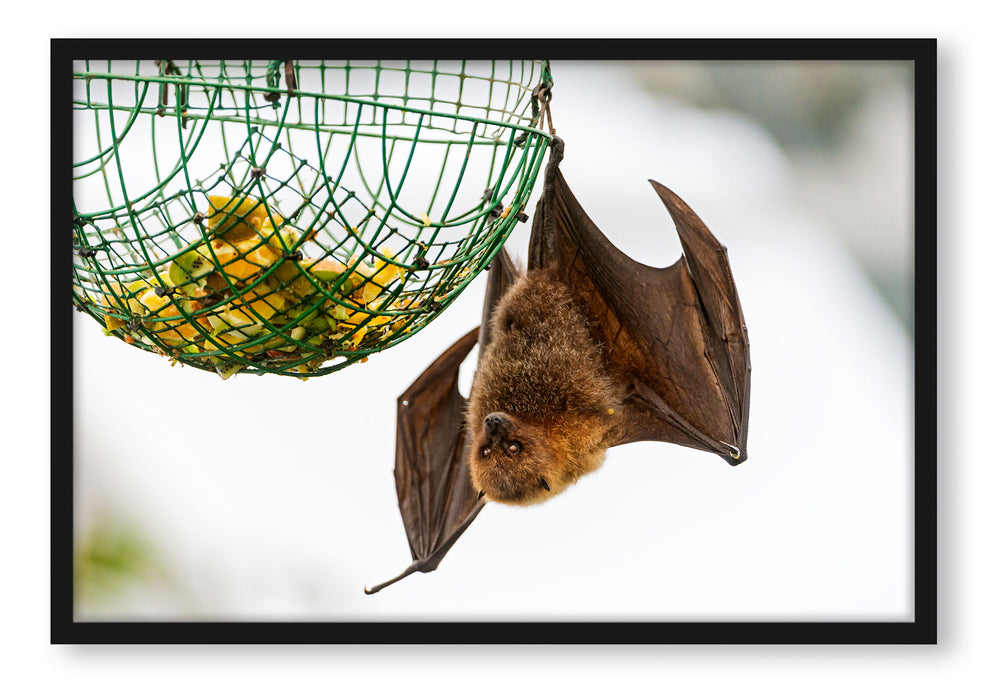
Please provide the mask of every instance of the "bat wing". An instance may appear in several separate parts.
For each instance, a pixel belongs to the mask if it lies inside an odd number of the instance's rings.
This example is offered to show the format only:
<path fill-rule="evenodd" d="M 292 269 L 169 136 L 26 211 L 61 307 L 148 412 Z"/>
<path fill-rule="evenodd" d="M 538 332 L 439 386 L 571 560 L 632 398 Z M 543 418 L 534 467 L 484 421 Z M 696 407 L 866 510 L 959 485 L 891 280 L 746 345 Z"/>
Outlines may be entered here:
<path fill-rule="evenodd" d="M 507 254 L 500 250 L 490 268 L 481 327 L 469 332 L 437 358 L 398 399 L 395 469 L 394 474 L 400 510 L 413 559 L 412 563 L 401 575 L 364 591 L 375 593 L 417 571 L 427 572 L 435 570 L 450 548 L 478 515 L 485 502 L 472 487 L 467 462 L 466 448 L 470 441 L 464 422 L 466 401 L 457 388 L 460 365 L 478 342 L 482 352 L 488 341 L 488 322 L 492 309 L 518 275 Z"/>
<path fill-rule="evenodd" d="M 655 268 L 638 263 L 618 250 L 592 222 L 558 172 L 564 144 L 557 139 L 554 144 L 546 170 L 543 194 L 535 210 L 529 254 L 529 269 L 550 268 L 553 276 L 571 286 L 588 317 L 594 337 L 603 345 L 609 372 L 626 387 L 627 394 L 612 445 L 648 440 L 669 442 L 719 454 L 733 465 L 746 460 L 750 385 L 749 341 L 740 302 L 725 250 L 694 212 L 678 196 L 660 184 L 650 181 L 675 223 L 684 255 L 671 267 Z"/>

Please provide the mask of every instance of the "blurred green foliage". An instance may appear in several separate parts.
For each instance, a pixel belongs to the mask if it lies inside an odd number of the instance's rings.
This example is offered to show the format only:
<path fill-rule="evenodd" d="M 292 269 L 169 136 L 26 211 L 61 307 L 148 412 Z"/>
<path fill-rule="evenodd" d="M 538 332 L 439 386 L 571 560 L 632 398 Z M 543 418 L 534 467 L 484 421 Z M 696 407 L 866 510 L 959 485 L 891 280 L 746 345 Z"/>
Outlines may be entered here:
<path fill-rule="evenodd" d="M 152 557 L 147 545 L 132 529 L 121 523 L 104 518 L 96 521 L 76 542 L 73 576 L 75 600 L 99 599 L 116 592 L 149 570 Z"/>

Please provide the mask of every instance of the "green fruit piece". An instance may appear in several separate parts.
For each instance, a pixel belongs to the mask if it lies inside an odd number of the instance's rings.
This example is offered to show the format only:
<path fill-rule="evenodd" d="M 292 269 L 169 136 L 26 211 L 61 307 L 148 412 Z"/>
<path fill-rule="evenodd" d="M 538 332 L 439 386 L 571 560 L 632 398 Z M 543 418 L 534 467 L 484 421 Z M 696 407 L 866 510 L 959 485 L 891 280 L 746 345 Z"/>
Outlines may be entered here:
<path fill-rule="evenodd" d="M 201 310 L 195 306 L 195 300 L 193 299 L 178 297 L 174 298 L 174 302 L 178 307 L 183 312 L 187 315 L 195 317 Z"/>
<path fill-rule="evenodd" d="M 177 260 L 173 260 L 169 264 L 166 275 L 172 286 L 180 288 L 188 284 L 193 281 L 191 275 L 179 264 Z"/>
<path fill-rule="evenodd" d="M 217 364 L 214 369 L 221 378 L 221 379 L 226 380 L 238 372 L 243 368 L 243 365 L 236 363 L 232 363 L 228 364 Z"/>
<path fill-rule="evenodd" d="M 340 297 L 349 297 L 354 291 L 358 284 L 363 283 L 363 280 L 358 280 L 356 281 L 354 277 L 348 277 L 341 285 L 337 293 Z"/>
<path fill-rule="evenodd" d="M 125 296 L 125 302 L 128 308 L 132 313 L 142 315 L 149 310 L 140 302 L 139 297 L 149 291 L 151 287 L 148 283 L 143 280 L 138 280 L 127 284 L 127 293 Z"/>
<path fill-rule="evenodd" d="M 179 287 L 193 281 L 199 280 L 205 277 L 215 270 L 213 263 L 199 251 L 206 247 L 201 245 L 197 249 L 187 250 L 176 257 L 169 265 L 168 276 L 174 286 Z"/>
<path fill-rule="evenodd" d="M 309 260 L 304 260 L 303 262 L 310 274 L 321 282 L 326 283 L 331 282 L 341 275 L 347 269 L 344 265 L 335 259 L 329 258 L 315 261 Z"/>
<path fill-rule="evenodd" d="M 289 251 L 298 244 L 302 237 L 302 232 L 298 229 L 290 225 L 284 224 L 280 226 L 276 233 L 269 219 L 263 226 L 261 233 L 267 244 L 276 250 L 285 251 Z"/>
<path fill-rule="evenodd" d="M 336 320 L 324 314 L 322 314 L 311 320 L 301 326 L 311 335 L 318 335 L 328 332 L 335 332 L 337 325 Z"/>
<path fill-rule="evenodd" d="M 308 311 L 305 311 L 307 305 L 301 304 L 287 310 L 288 316 L 294 320 L 298 324 L 306 324 L 316 319 L 320 313 L 319 307 L 312 308 Z"/>
<path fill-rule="evenodd" d="M 319 334 L 325 332 L 329 327 L 329 325 L 327 317 L 321 315 L 302 325 L 308 331 L 312 334 Z"/>
<path fill-rule="evenodd" d="M 268 321 L 269 324 L 275 328 L 285 330 L 292 325 L 293 321 L 284 313 L 279 313 L 272 316 Z"/>
<path fill-rule="evenodd" d="M 222 333 L 232 330 L 231 326 L 222 319 L 219 314 L 212 314 L 207 317 L 207 320 L 213 329 L 213 335 Z"/>

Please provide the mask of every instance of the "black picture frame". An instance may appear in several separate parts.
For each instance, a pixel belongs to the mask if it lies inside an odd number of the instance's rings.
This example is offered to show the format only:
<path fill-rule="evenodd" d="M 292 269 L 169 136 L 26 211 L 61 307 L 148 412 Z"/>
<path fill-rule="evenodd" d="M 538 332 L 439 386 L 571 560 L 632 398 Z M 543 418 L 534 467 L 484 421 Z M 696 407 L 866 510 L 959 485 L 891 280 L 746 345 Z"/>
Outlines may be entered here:
<path fill-rule="evenodd" d="M 914 62 L 914 190 L 915 260 L 924 262 L 915 278 L 914 318 L 914 613 L 912 622 L 595 622 L 507 623 L 402 622 L 80 622 L 73 619 L 73 440 L 72 361 L 66 360 L 57 328 L 71 327 L 73 311 L 69 303 L 71 248 L 64 244 L 62 223 L 71 217 L 72 121 L 69 105 L 72 60 L 87 57 L 122 58 L 183 53 L 197 56 L 278 54 L 288 42 L 248 40 L 87 39 L 58 38 L 51 41 L 52 337 L 53 376 L 51 408 L 51 643 L 56 644 L 285 644 L 414 644 L 419 643 L 492 644 L 937 644 L 936 566 L 936 278 L 936 169 L 936 79 L 937 43 L 935 39 L 551 39 L 444 39 L 388 40 L 348 39 L 291 41 L 291 52 L 301 58 L 403 58 L 428 53 L 431 58 L 506 58 L 535 55 L 556 59 L 635 60 L 893 60 Z"/>

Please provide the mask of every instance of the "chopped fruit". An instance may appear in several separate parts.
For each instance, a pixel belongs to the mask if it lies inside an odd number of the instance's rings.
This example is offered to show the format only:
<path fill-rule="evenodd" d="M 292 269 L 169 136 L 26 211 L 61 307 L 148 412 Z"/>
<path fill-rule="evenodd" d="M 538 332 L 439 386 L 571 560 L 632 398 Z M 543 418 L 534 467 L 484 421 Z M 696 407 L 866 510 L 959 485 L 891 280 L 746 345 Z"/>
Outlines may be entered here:
<path fill-rule="evenodd" d="M 365 349 L 404 330 L 414 316 L 396 316 L 386 312 L 418 305 L 409 299 L 391 300 L 385 290 L 405 273 L 390 249 L 365 250 L 373 265 L 355 256 L 346 263 L 329 255 L 302 258 L 302 246 L 319 232 L 303 231 L 291 225 L 262 202 L 241 195 L 229 197 L 210 196 L 207 237 L 184 247 L 144 278 L 125 283 L 110 281 L 102 287 L 104 308 L 103 320 L 107 334 L 126 329 L 125 342 L 160 346 L 157 351 L 175 361 L 193 360 L 209 363 L 224 379 L 247 367 L 269 367 L 303 376 L 318 370 L 338 350 Z"/>
<path fill-rule="evenodd" d="M 139 300 L 140 295 L 152 288 L 152 284 L 142 279 L 131 282 L 125 287 L 115 280 L 110 280 L 107 285 L 101 285 L 104 291 L 103 300 L 105 306 L 121 311 L 140 315 L 146 312 L 146 309 Z"/>
<path fill-rule="evenodd" d="M 281 254 L 270 248 L 261 238 L 253 237 L 236 243 L 237 250 L 249 261 L 258 265 L 263 268 L 271 267 L 281 260 Z"/>
<path fill-rule="evenodd" d="M 230 242 L 235 242 L 241 239 L 256 236 L 263 230 L 265 222 L 269 220 L 268 210 L 264 204 L 250 197 L 244 196 L 234 196 L 230 197 L 210 195 L 209 224 L 215 235 L 221 237 Z M 281 224 L 283 220 L 279 214 L 273 211 L 274 224 Z"/>
<path fill-rule="evenodd" d="M 205 277 L 215 270 L 211 261 L 198 249 L 188 250 L 175 258 L 169 265 L 167 275 L 173 286 L 180 287 L 199 280 Z"/>
<path fill-rule="evenodd" d="M 333 282 L 346 268 L 342 263 L 332 258 L 324 258 L 324 259 L 312 261 L 307 268 L 312 275 L 322 282 Z"/>
<path fill-rule="evenodd" d="M 154 313 L 159 311 L 168 305 L 168 297 L 159 295 L 157 290 L 153 288 L 142 293 L 138 301 L 148 310 Z"/>
<path fill-rule="evenodd" d="M 119 319 L 108 314 L 104 315 L 104 322 L 105 326 L 108 331 L 112 331 L 120 328 L 125 326 L 127 324 L 125 322 Z"/>
<path fill-rule="evenodd" d="M 289 251 L 298 245 L 302 240 L 307 240 L 312 236 L 305 237 L 299 229 L 287 224 L 283 224 L 279 226 L 277 232 L 274 224 L 270 220 L 266 220 L 262 225 L 260 229 L 260 235 L 269 247 L 278 252 Z"/>
<path fill-rule="evenodd" d="M 211 241 L 210 246 L 225 275 L 235 282 L 244 282 L 261 271 L 261 267 L 246 259 L 239 249 L 223 240 L 217 239 Z"/>

